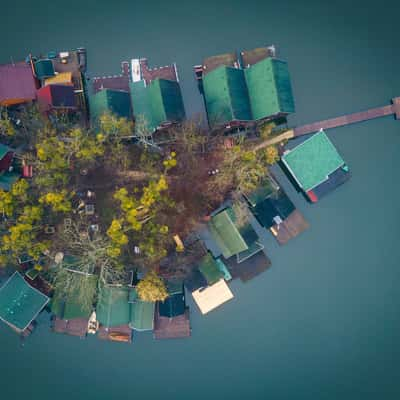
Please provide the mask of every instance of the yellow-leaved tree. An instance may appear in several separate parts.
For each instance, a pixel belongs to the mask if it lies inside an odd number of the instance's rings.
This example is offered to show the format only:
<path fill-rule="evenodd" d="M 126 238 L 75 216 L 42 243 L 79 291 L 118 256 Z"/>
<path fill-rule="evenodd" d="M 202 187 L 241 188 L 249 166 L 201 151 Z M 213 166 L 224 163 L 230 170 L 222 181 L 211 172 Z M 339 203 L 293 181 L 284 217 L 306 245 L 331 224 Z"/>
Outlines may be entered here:
<path fill-rule="evenodd" d="M 165 285 L 164 281 L 160 278 L 154 270 L 150 270 L 146 275 L 136 286 L 137 293 L 139 297 L 142 301 L 152 302 L 159 301 L 164 301 L 168 296 L 168 292 Z"/>

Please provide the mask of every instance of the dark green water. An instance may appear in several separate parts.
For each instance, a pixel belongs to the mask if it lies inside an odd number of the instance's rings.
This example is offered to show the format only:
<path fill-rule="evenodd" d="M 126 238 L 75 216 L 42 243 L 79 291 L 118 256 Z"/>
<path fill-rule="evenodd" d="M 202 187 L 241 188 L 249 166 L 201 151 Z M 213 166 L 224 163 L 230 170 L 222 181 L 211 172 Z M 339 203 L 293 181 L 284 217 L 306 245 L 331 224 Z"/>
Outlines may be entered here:
<path fill-rule="evenodd" d="M 177 341 L 153 341 L 151 334 L 137 335 L 133 346 L 102 342 L 92 338 L 85 340 L 50 334 L 47 326 L 42 324 L 23 349 L 12 332 L 0 326 L 0 399 L 115 399 L 119 398 L 164 399 L 400 399 L 400 318 L 400 252 L 399 229 L 400 215 L 398 175 L 399 171 L 400 124 L 390 117 L 327 132 L 353 171 L 353 180 L 316 205 L 309 205 L 283 180 L 284 186 L 311 224 L 310 230 L 282 249 L 270 238 L 265 242 L 274 267 L 258 279 L 247 284 L 233 283 L 235 299 L 209 316 L 201 317 L 191 302 L 193 335 L 192 339 Z M 308 122 L 389 103 L 391 97 L 400 95 L 399 8 L 394 1 L 369 2 L 349 1 L 320 2 L 280 1 L 151 2 L 91 1 L 48 2 L 22 0 L 3 4 L 0 13 L 0 63 L 23 58 L 27 53 L 83 46 L 87 46 L 90 71 L 97 73 L 118 73 L 120 60 L 145 55 L 154 66 L 178 62 L 188 114 L 201 111 L 201 99 L 197 92 L 191 67 L 207 56 L 234 49 L 248 48 L 274 43 L 281 57 L 289 61 L 298 113 L 289 120 L 292 124 Z"/>

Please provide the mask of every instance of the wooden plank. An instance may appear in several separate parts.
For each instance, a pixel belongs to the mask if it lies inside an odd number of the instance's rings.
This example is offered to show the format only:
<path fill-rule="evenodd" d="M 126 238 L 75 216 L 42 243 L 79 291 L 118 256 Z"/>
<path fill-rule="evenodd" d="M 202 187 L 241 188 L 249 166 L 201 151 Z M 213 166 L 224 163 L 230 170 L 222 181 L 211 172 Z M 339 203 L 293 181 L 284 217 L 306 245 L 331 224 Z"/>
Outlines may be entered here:
<path fill-rule="evenodd" d="M 395 113 L 397 118 L 398 112 L 400 118 L 400 99 L 398 104 L 397 99 L 393 99 L 393 106 L 389 105 L 368 110 L 325 120 L 301 126 L 294 129 L 294 136 L 299 136 L 319 131 L 321 129 L 328 129 L 347 125 L 385 116 Z"/>

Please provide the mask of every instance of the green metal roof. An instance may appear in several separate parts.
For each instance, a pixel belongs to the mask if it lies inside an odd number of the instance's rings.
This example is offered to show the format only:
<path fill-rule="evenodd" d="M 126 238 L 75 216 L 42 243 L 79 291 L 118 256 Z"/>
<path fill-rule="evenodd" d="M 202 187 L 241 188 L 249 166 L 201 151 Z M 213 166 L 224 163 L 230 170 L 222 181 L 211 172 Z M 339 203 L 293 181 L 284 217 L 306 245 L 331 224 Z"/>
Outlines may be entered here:
<path fill-rule="evenodd" d="M 0 318 L 5 322 L 19 330 L 23 330 L 26 329 L 48 302 L 49 298 L 34 288 L 30 286 L 18 272 L 15 272 L 9 279 L 0 289 Z"/>
<path fill-rule="evenodd" d="M 6 145 L 0 143 L 0 160 L 3 159 L 6 154 L 11 151 L 10 147 L 9 147 Z"/>
<path fill-rule="evenodd" d="M 15 172 L 4 172 L 4 173 L 0 175 L 0 188 L 6 191 L 10 191 L 13 184 L 19 179 L 20 179 L 20 174 L 19 174 Z"/>
<path fill-rule="evenodd" d="M 282 161 L 302 189 L 307 192 L 328 179 L 328 175 L 334 172 L 340 167 L 344 165 L 344 162 L 333 144 L 324 132 L 320 131 L 293 149 L 282 156 Z"/>
<path fill-rule="evenodd" d="M 39 60 L 35 62 L 34 67 L 36 75 L 38 79 L 42 79 L 54 76 L 55 74 L 54 67 L 52 61 L 48 59 L 42 59 L 44 60 Z"/>
<path fill-rule="evenodd" d="M 182 121 L 185 117 L 185 112 L 179 83 L 174 81 L 162 79 L 155 79 L 146 87 L 144 81 L 134 82 L 130 83 L 132 103 L 135 117 L 143 116 L 148 124 L 147 128 L 152 132 L 163 123 Z"/>
<path fill-rule="evenodd" d="M 200 260 L 199 265 L 199 269 L 202 274 L 206 278 L 208 285 L 211 285 L 215 283 L 225 276 L 224 275 L 220 270 L 216 261 L 210 253 L 206 255 Z"/>
<path fill-rule="evenodd" d="M 228 208 L 212 217 L 211 221 L 208 224 L 209 229 L 214 239 L 221 250 L 225 259 L 248 249 L 248 245 L 233 220 L 234 213 L 232 208 Z"/>
<path fill-rule="evenodd" d="M 151 302 L 144 302 L 137 298 L 129 305 L 131 306 L 130 315 L 130 321 L 129 326 L 133 329 L 140 331 L 151 330 L 153 329 L 154 319 L 155 303 Z"/>
<path fill-rule="evenodd" d="M 255 120 L 261 119 L 279 113 L 293 113 L 295 109 L 288 67 L 286 62 L 272 58 L 266 58 L 253 65 L 249 68 L 245 69 L 245 72 L 253 118 Z"/>
<path fill-rule="evenodd" d="M 210 126 L 226 123 L 233 120 L 251 120 L 252 116 L 250 106 L 244 71 L 236 68 L 224 66 L 220 66 L 203 77 L 203 84 L 206 107 Z"/>
<path fill-rule="evenodd" d="M 130 96 L 128 92 L 121 91 L 108 89 L 104 89 L 89 97 L 90 113 L 92 121 L 97 120 L 102 114 L 107 113 L 112 113 L 120 117 L 124 117 L 128 119 L 132 118 L 131 109 L 131 101 Z"/>
<path fill-rule="evenodd" d="M 130 312 L 129 295 L 130 289 L 126 287 L 119 287 L 105 286 L 100 290 L 99 297 L 96 309 L 97 319 L 100 323 L 106 327 L 110 327 L 129 324 L 130 320 Z"/>
<path fill-rule="evenodd" d="M 288 69 L 286 62 L 272 58 L 266 58 L 246 69 L 238 69 L 233 67 L 221 66 L 203 76 L 203 83 L 204 95 L 209 122 L 211 126 L 225 123 L 235 120 L 256 120 L 264 118 L 280 113 L 291 113 L 295 111 L 292 91 Z"/>
<path fill-rule="evenodd" d="M 79 301 L 79 297 L 77 292 L 71 294 L 66 298 L 62 297 L 62 295 L 56 292 L 52 300 L 51 306 L 51 310 L 53 314 L 62 319 L 69 320 L 79 318 L 89 318 L 92 311 L 92 304 L 84 305 Z M 87 276 L 75 273 L 75 279 L 85 279 L 89 280 L 89 284 L 94 289 L 97 283 L 97 276 Z"/>

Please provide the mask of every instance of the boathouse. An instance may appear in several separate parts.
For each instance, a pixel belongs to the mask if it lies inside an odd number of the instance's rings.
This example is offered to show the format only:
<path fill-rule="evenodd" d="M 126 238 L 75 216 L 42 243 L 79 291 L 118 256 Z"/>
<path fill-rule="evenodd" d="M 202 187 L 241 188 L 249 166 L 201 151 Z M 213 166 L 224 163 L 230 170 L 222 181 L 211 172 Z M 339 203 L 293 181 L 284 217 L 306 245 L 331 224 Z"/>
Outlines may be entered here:
<path fill-rule="evenodd" d="M 144 331 L 153 330 L 154 324 L 155 303 L 140 300 L 135 289 L 130 290 L 129 304 L 130 302 L 130 321 L 129 325 L 131 329 L 138 331 Z"/>
<path fill-rule="evenodd" d="M 307 138 L 303 138 L 302 142 L 289 150 L 285 151 L 281 159 L 283 165 L 286 171 L 294 181 L 298 189 L 302 190 L 310 202 L 316 202 L 323 196 L 329 193 L 350 178 L 349 168 L 344 161 L 333 144 L 322 129 L 319 132 Z"/>
<path fill-rule="evenodd" d="M 132 338 L 132 332 L 129 326 L 130 320 L 130 311 L 129 294 L 132 289 L 124 286 L 114 286 L 108 285 L 101 288 L 96 308 L 97 320 L 100 324 L 98 335 L 99 339 L 105 339 L 115 341 L 131 342 Z"/>
<path fill-rule="evenodd" d="M 76 106 L 85 113 L 87 112 L 87 108 L 85 80 L 83 74 L 86 70 L 87 57 L 85 48 L 77 48 L 79 49 L 68 51 L 49 51 L 45 58 L 37 60 L 31 57 L 28 58 L 36 68 L 36 64 L 40 65 L 39 73 L 42 80 L 42 85 L 55 84 L 72 85 L 74 89 L 75 99 Z M 53 68 L 54 73 L 51 76 L 51 68 Z M 50 66 L 49 61 L 52 65 L 52 67 Z"/>
<path fill-rule="evenodd" d="M 182 283 L 171 284 L 170 281 L 167 285 L 169 296 L 164 302 L 157 302 L 155 308 L 154 327 L 153 334 L 155 339 L 164 339 L 189 337 L 191 333 L 189 311 L 189 307 L 186 306 L 184 289 Z"/>
<path fill-rule="evenodd" d="M 233 256 L 236 256 L 237 262 L 241 262 L 251 257 L 263 249 L 264 247 L 260 242 L 257 234 L 248 220 L 240 221 L 235 211 L 234 207 L 228 207 L 214 214 L 208 224 L 208 228 L 214 241 L 218 246 L 224 258 L 228 259 Z"/>
<path fill-rule="evenodd" d="M 156 131 L 169 126 L 174 123 L 182 121 L 185 117 L 185 111 L 177 71 L 175 65 L 151 69 L 148 66 L 146 59 L 134 59 L 132 62 L 132 80 L 130 87 L 134 116 L 136 121 L 142 120 L 146 125 L 144 129 L 148 130 L 149 135 Z"/>
<path fill-rule="evenodd" d="M 294 103 L 289 72 L 287 63 L 274 57 L 275 53 L 268 50 L 270 48 L 262 48 L 247 52 L 242 52 L 240 58 L 234 53 L 211 57 L 203 61 L 203 65 L 195 67 L 196 75 L 200 82 L 199 87 L 203 96 L 209 124 L 211 128 L 222 127 L 226 129 L 243 126 L 252 122 L 279 118 L 284 117 L 295 111 Z"/>
<path fill-rule="evenodd" d="M 15 272 L 0 289 L 0 319 L 18 333 L 24 334 L 25 331 L 30 329 L 30 326 L 49 301 L 50 299 L 45 295 L 29 285 L 19 273 Z"/>
<path fill-rule="evenodd" d="M 267 178 L 261 183 L 258 188 L 249 194 L 245 195 L 252 213 L 258 221 L 260 225 L 269 230 L 281 245 L 286 243 L 291 239 L 295 237 L 308 228 L 308 224 L 301 213 L 297 210 L 292 202 L 281 187 L 271 178 Z"/>
<path fill-rule="evenodd" d="M 231 291 L 226 283 L 223 278 L 219 280 L 219 281 L 210 286 L 209 286 L 195 290 L 192 294 L 193 298 L 200 310 L 202 314 L 206 314 L 220 306 L 234 297 Z"/>
<path fill-rule="evenodd" d="M 13 64 L 0 65 L 0 106 L 11 106 L 36 100 L 36 85 L 31 66 L 25 63 L 17 63 Z"/>
<path fill-rule="evenodd" d="M 105 113 L 111 113 L 116 115 L 119 117 L 123 117 L 128 119 L 132 119 L 131 102 L 129 93 L 124 91 L 118 90 L 104 89 L 95 94 L 91 96 L 89 101 L 90 105 L 90 114 L 92 122 L 94 123 Z"/>
<path fill-rule="evenodd" d="M 94 295 L 96 291 L 97 279 L 95 275 L 88 275 L 68 270 L 68 273 L 74 274 L 72 279 L 77 280 L 87 280 L 86 285 L 86 289 L 93 294 L 92 298 L 85 304 L 81 301 L 79 292 L 75 291 L 65 296 L 58 291 L 55 291 L 51 304 L 51 310 L 54 315 L 52 323 L 52 330 L 57 333 L 62 333 L 74 336 L 85 337 L 87 333 L 89 318 L 93 310 Z"/>

